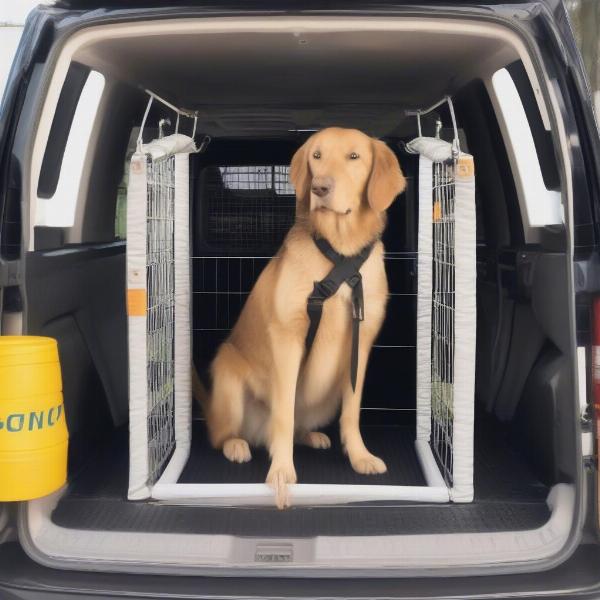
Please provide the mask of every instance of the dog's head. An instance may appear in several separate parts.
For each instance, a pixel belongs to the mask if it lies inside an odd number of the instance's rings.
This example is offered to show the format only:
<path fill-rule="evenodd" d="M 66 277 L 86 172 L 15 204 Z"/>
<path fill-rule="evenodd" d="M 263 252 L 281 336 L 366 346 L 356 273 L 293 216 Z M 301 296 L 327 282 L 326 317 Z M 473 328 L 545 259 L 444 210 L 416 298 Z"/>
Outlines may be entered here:
<path fill-rule="evenodd" d="M 385 222 L 384 213 L 394 200 L 405 188 L 405 181 L 396 157 L 384 142 L 372 138 L 355 129 L 329 128 L 313 134 L 293 157 L 290 168 L 290 179 L 296 190 L 298 215 L 308 215 L 313 228 L 345 253 L 358 250 L 380 232 Z M 349 236 L 356 238 L 356 244 L 345 238 Z"/>

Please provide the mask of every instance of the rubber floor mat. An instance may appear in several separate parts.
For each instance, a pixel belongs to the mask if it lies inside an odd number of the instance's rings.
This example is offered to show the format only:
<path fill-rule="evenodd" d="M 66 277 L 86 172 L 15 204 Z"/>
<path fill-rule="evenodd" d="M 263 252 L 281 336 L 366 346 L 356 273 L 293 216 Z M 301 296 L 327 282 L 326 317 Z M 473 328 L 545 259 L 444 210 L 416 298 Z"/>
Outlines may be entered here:
<path fill-rule="evenodd" d="M 525 530 L 541 526 L 550 517 L 546 502 L 548 488 L 537 480 L 520 456 L 497 430 L 482 424 L 477 431 L 475 443 L 475 500 L 471 505 L 398 503 L 311 507 L 296 507 L 283 511 L 268 507 L 209 507 L 181 506 L 151 502 L 131 502 L 126 499 L 128 468 L 127 429 L 119 430 L 84 468 L 74 475 L 67 491 L 53 512 L 52 521 L 63 527 L 90 530 L 187 533 L 269 537 L 312 537 L 318 535 L 384 535 Z M 368 447 L 387 461 L 388 473 L 377 477 L 355 475 L 341 451 L 335 432 L 331 436 L 335 446 L 327 451 L 298 447 L 294 453 L 299 481 L 306 483 L 370 483 L 404 485 L 420 485 L 424 483 L 414 450 L 412 429 L 408 427 L 365 427 L 363 432 Z M 244 465 L 233 465 L 208 446 L 202 422 L 194 422 L 194 440 L 189 461 L 179 481 L 188 482 L 233 482 L 244 483 L 264 481 L 268 467 L 267 452 L 253 449 L 253 461 Z"/>

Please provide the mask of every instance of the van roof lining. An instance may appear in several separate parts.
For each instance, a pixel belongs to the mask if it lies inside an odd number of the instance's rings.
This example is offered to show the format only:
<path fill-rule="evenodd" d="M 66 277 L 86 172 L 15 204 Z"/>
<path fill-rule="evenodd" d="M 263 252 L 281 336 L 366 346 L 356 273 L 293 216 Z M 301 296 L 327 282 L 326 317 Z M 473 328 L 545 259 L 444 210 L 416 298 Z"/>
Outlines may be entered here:
<path fill-rule="evenodd" d="M 98 40 L 78 50 L 73 58 L 111 78 L 153 91 L 184 110 L 198 111 L 201 120 L 213 121 L 214 133 L 226 133 L 229 128 L 239 131 L 241 121 L 265 131 L 299 127 L 323 127 L 333 121 L 343 125 L 346 115 L 372 126 L 367 128 L 378 134 L 391 133 L 389 128 L 405 119 L 404 111 L 432 104 L 448 93 L 453 93 L 473 79 L 485 77 L 518 58 L 515 50 L 501 40 L 481 35 L 460 35 L 455 32 L 437 32 L 424 35 L 422 31 L 384 31 L 373 35 L 373 31 L 285 32 L 187 33 L 173 33 Z"/>

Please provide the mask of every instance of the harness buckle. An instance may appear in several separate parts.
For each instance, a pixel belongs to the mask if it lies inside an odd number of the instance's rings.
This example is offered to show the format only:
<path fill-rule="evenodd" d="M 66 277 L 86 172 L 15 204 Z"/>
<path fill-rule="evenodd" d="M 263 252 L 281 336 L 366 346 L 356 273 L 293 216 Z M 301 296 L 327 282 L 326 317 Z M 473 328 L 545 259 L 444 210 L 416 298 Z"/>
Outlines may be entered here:
<path fill-rule="evenodd" d="M 318 297 L 312 295 L 308 297 L 307 306 L 307 310 L 309 313 L 313 312 L 315 313 L 320 312 L 324 303 L 324 298 Z"/>

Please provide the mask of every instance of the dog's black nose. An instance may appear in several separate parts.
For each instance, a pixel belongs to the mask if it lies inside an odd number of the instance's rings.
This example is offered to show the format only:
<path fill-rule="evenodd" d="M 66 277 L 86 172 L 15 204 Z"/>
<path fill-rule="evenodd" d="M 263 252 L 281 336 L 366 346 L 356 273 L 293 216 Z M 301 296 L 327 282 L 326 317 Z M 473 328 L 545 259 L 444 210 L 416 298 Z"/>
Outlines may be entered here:
<path fill-rule="evenodd" d="M 315 177 L 312 181 L 311 189 L 312 193 L 321 198 L 325 197 L 330 194 L 333 189 L 334 185 L 333 179 L 330 177 Z"/>

